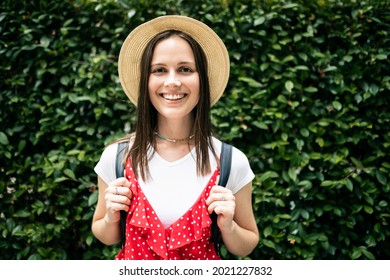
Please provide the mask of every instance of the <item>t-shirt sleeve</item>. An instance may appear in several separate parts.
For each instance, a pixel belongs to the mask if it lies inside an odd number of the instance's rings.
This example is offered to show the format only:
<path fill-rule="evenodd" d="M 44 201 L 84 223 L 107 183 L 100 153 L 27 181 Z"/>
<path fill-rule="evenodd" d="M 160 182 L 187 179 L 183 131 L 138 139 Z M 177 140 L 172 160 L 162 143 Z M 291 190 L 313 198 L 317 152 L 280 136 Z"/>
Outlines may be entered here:
<path fill-rule="evenodd" d="M 238 192 L 242 188 L 252 181 L 256 177 L 250 166 L 249 160 L 245 154 L 237 148 L 233 147 L 231 171 L 228 182 L 226 187 L 231 190 L 233 194 Z"/>
<path fill-rule="evenodd" d="M 100 158 L 100 159 L 94 168 L 95 173 L 107 184 L 111 182 L 116 179 L 115 163 L 116 159 L 117 148 L 118 144 L 114 143 L 106 147 L 103 152 Z"/>

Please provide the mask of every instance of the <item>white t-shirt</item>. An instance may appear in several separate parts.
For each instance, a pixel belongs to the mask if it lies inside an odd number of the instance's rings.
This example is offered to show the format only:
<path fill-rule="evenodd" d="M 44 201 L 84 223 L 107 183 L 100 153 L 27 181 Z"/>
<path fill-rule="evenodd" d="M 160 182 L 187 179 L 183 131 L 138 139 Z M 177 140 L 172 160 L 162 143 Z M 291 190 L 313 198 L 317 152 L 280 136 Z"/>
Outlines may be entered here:
<path fill-rule="evenodd" d="M 194 149 L 182 158 L 173 162 L 169 162 L 165 160 L 151 147 L 149 152 L 152 156 L 149 161 L 149 169 L 151 178 L 144 182 L 139 176 L 138 181 L 141 188 L 163 225 L 168 227 L 185 213 L 196 201 L 211 177 L 212 173 L 198 178 L 196 171 L 196 153 Z M 254 174 L 250 167 L 249 162 L 245 154 L 233 146 L 231 171 L 226 187 L 235 193 L 254 179 Z M 117 143 L 107 146 L 102 154 L 100 159 L 94 169 L 98 176 L 108 184 L 116 179 L 115 165 L 117 150 Z M 221 141 L 213 137 L 215 151 L 219 156 L 221 149 Z M 217 163 L 209 150 L 210 155 L 212 172 L 217 168 Z"/>

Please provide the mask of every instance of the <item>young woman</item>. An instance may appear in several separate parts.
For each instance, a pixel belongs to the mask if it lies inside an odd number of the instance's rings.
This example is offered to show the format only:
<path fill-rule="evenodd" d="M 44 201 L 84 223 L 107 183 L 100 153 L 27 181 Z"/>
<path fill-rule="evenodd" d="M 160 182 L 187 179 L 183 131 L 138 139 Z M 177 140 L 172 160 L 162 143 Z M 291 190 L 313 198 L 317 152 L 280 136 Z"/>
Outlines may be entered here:
<path fill-rule="evenodd" d="M 211 240 L 211 224 L 210 213 L 214 212 L 218 214 L 217 222 L 224 244 L 231 253 L 240 256 L 247 256 L 258 243 L 258 232 L 252 208 L 252 181 L 254 177 L 247 158 L 241 151 L 233 147 L 231 173 L 226 187 L 218 186 L 219 164 L 221 142 L 211 134 L 210 108 L 222 95 L 229 77 L 229 59 L 225 45 L 214 31 L 204 24 L 192 18 L 181 16 L 163 16 L 142 24 L 129 34 L 121 49 L 118 66 L 121 84 L 128 97 L 137 107 L 138 116 L 135 131 L 125 141 L 130 145 L 125 158 L 125 175 L 122 179 L 115 176 L 115 164 L 118 142 L 106 147 L 95 169 L 98 176 L 99 197 L 92 224 L 92 232 L 102 242 L 109 245 L 118 243 L 121 239 L 120 224 L 120 210 L 126 210 L 126 242 L 116 259 L 220 259 Z"/>

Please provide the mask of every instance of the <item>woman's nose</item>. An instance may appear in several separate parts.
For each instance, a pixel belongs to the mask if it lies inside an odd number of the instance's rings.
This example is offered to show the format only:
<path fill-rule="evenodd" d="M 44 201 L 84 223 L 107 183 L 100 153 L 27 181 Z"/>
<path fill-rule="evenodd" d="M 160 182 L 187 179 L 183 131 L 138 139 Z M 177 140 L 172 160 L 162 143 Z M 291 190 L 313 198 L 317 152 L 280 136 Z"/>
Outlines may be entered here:
<path fill-rule="evenodd" d="M 180 81 L 177 77 L 176 75 L 172 74 L 170 75 L 169 75 L 167 79 L 164 83 L 164 86 L 171 88 L 177 87 L 181 86 L 181 82 Z"/>

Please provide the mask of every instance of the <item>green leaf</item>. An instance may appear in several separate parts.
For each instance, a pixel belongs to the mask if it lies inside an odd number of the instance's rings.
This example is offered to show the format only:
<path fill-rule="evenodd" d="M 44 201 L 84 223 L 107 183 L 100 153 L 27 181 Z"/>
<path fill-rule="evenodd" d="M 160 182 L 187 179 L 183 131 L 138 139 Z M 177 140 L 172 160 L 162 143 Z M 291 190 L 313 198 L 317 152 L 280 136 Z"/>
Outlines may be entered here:
<path fill-rule="evenodd" d="M 301 209 L 300 212 L 301 216 L 305 219 L 308 220 L 310 216 L 309 212 L 307 210 L 303 209 Z"/>
<path fill-rule="evenodd" d="M 388 54 L 379 54 L 375 56 L 376 59 L 381 60 L 386 60 L 388 56 L 386 55 Z"/>
<path fill-rule="evenodd" d="M 287 91 L 287 92 L 291 93 L 293 88 L 294 88 L 294 83 L 291 81 L 286 81 L 285 84 L 285 88 Z"/>
<path fill-rule="evenodd" d="M 345 186 L 346 186 L 348 190 L 352 192 L 353 190 L 353 184 L 351 180 L 350 179 L 346 179 L 345 182 Z"/>
<path fill-rule="evenodd" d="M 254 121 L 252 124 L 256 127 L 257 127 L 264 130 L 268 130 L 268 125 L 264 122 Z"/>
<path fill-rule="evenodd" d="M 273 228 L 271 226 L 267 226 L 263 231 L 264 238 L 265 237 L 267 237 L 272 234 Z"/>
<path fill-rule="evenodd" d="M 374 260 L 376 259 L 374 255 L 375 254 L 373 254 L 367 250 L 364 250 L 362 251 L 365 256 L 370 260 Z"/>
<path fill-rule="evenodd" d="M 95 192 L 92 192 L 88 199 L 88 205 L 91 206 L 95 205 L 97 203 L 98 197 L 98 191 L 93 191 Z"/>
<path fill-rule="evenodd" d="M 68 76 L 62 76 L 60 79 L 60 83 L 65 86 L 66 86 L 68 85 L 70 80 Z"/>
<path fill-rule="evenodd" d="M 294 40 L 293 38 L 294 42 L 297 42 L 301 40 L 302 38 L 303 37 L 299 34 L 295 34 L 294 36 Z"/>
<path fill-rule="evenodd" d="M 305 65 L 299 65 L 293 68 L 296 70 L 305 71 L 309 71 L 310 69 Z"/>
<path fill-rule="evenodd" d="M 80 153 L 80 150 L 69 150 L 67 153 L 67 155 L 72 156 L 76 155 Z"/>
<path fill-rule="evenodd" d="M 329 72 L 337 70 L 337 67 L 335 66 L 329 66 L 322 71 L 327 72 Z"/>
<path fill-rule="evenodd" d="M 383 184 L 381 185 L 386 185 L 387 183 L 387 179 L 386 175 L 382 172 L 378 170 L 376 170 L 376 177 L 379 183 Z"/>
<path fill-rule="evenodd" d="M 89 235 L 86 239 L 86 243 L 88 246 L 92 246 L 90 245 L 92 244 L 94 239 L 93 236 Z"/>
<path fill-rule="evenodd" d="M 262 87 L 262 84 L 252 78 L 246 77 L 239 77 L 239 81 L 243 81 L 247 83 L 250 87 L 259 88 L 257 87 Z"/>
<path fill-rule="evenodd" d="M 4 132 L 0 131 L 0 143 L 4 145 L 7 145 L 9 143 L 8 138 L 6 134 Z"/>
<path fill-rule="evenodd" d="M 293 3 L 288 3 L 290 4 L 286 4 L 282 6 L 282 9 L 290 9 L 294 8 L 299 7 L 299 4 Z"/>
<path fill-rule="evenodd" d="M 262 183 L 263 182 L 270 178 L 276 178 L 280 176 L 275 172 L 273 171 L 267 171 L 261 175 L 259 179 Z"/>
<path fill-rule="evenodd" d="M 383 208 L 388 206 L 388 204 L 385 200 L 381 200 L 378 204 L 378 206 L 383 207 Z"/>
<path fill-rule="evenodd" d="M 352 254 L 351 258 L 354 260 L 358 259 L 362 254 L 362 250 L 359 248 L 354 248 Z"/>
<path fill-rule="evenodd" d="M 362 170 L 363 168 L 364 170 L 364 167 L 362 163 L 357 159 L 353 157 L 351 157 L 351 160 L 353 163 L 357 168 Z"/>
<path fill-rule="evenodd" d="M 297 174 L 295 169 L 291 168 L 288 170 L 288 174 L 291 179 L 295 182 L 297 179 Z"/>
<path fill-rule="evenodd" d="M 371 214 L 375 211 L 374 210 L 371 206 L 365 205 L 363 208 L 366 213 Z"/>
<path fill-rule="evenodd" d="M 311 93 L 318 92 L 318 89 L 315 87 L 308 87 L 304 88 L 304 91 L 307 92 Z"/>
<path fill-rule="evenodd" d="M 76 177 L 73 171 L 69 169 L 65 169 L 64 172 L 65 175 L 72 179 L 76 179 Z"/>
<path fill-rule="evenodd" d="M 332 104 L 335 109 L 339 111 L 342 109 L 342 104 L 338 101 L 333 101 Z"/>
<path fill-rule="evenodd" d="M 339 217 L 343 216 L 342 215 L 342 212 L 340 208 L 336 207 L 333 209 L 334 214 Z"/>
<path fill-rule="evenodd" d="M 324 180 L 326 181 L 321 182 L 320 186 L 326 187 L 335 185 L 336 183 L 334 181 L 328 180 Z"/>
<path fill-rule="evenodd" d="M 263 16 L 256 18 L 254 21 L 254 26 L 256 26 L 260 25 L 264 23 L 266 19 L 264 16 Z"/>
<path fill-rule="evenodd" d="M 275 205 L 282 207 L 285 207 L 285 204 L 283 200 L 278 198 L 278 199 L 275 200 Z"/>
<path fill-rule="evenodd" d="M 270 248 L 276 249 L 275 248 L 275 243 L 271 241 L 266 239 L 262 239 L 261 243 Z"/>
<path fill-rule="evenodd" d="M 24 218 L 28 217 L 32 214 L 26 210 L 18 210 L 14 215 L 15 217 Z"/>
<path fill-rule="evenodd" d="M 263 72 L 267 69 L 269 68 L 269 63 L 262 63 L 260 66 L 261 71 L 263 71 Z"/>
<path fill-rule="evenodd" d="M 42 47 L 46 48 L 48 47 L 50 43 L 50 39 L 46 36 L 44 36 L 40 39 L 40 43 Z"/>
<path fill-rule="evenodd" d="M 300 134 L 304 137 L 308 137 L 310 134 L 309 130 L 305 128 L 301 128 L 303 129 L 300 129 Z"/>

